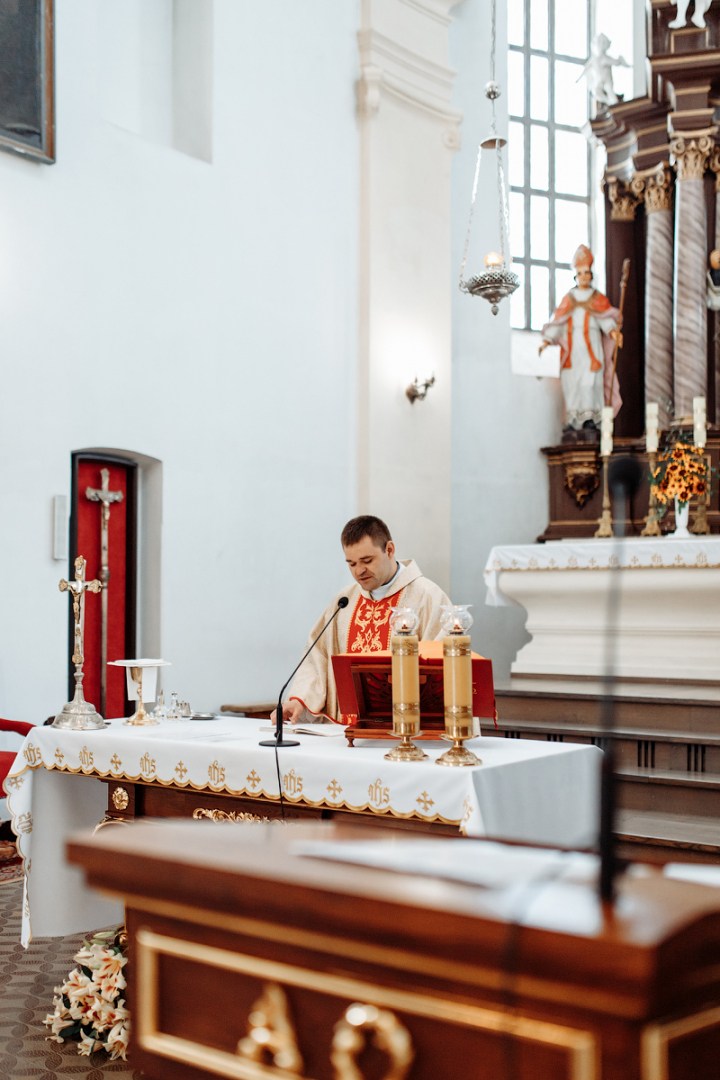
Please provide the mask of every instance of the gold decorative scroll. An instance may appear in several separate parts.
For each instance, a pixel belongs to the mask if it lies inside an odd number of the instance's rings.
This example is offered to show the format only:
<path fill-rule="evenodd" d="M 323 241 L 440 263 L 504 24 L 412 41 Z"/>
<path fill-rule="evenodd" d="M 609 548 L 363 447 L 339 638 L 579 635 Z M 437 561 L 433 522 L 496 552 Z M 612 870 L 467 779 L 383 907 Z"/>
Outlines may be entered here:
<path fill-rule="evenodd" d="M 331 1061 L 334 1067 L 336 1080 L 363 1080 L 363 1074 L 357 1066 L 357 1058 L 366 1046 L 366 1033 L 372 1033 L 373 1046 L 389 1055 L 389 1065 L 382 1080 L 404 1080 L 411 1066 L 414 1055 L 410 1034 L 393 1013 L 368 1004 L 354 1003 L 347 1008 L 341 1020 L 335 1025 L 331 1051 Z"/>
<path fill-rule="evenodd" d="M 607 176 L 606 181 L 611 207 L 611 220 L 617 222 L 633 222 L 636 210 L 641 198 L 632 190 L 631 186 L 613 176 Z"/>
<path fill-rule="evenodd" d="M 298 1048 L 295 1030 L 290 1017 L 286 995 L 278 983 L 264 983 L 262 995 L 254 1004 L 248 1018 L 248 1035 L 239 1041 L 237 1051 L 239 1056 L 260 1063 L 266 1063 L 269 1057 L 276 1067 L 285 1071 L 299 1076 L 303 1076 L 303 1060 Z"/>
<path fill-rule="evenodd" d="M 652 168 L 635 174 L 630 185 L 633 193 L 644 199 L 646 213 L 672 209 L 673 179 L 673 172 L 665 161 Z"/>
<path fill-rule="evenodd" d="M 193 812 L 192 817 L 196 820 L 207 819 L 216 822 L 225 821 L 258 823 L 285 824 L 279 819 L 272 819 L 268 817 L 237 811 L 225 811 L 217 809 L 196 808 Z"/>
<path fill-rule="evenodd" d="M 691 179 L 702 179 L 710 155 L 714 147 L 713 135 L 718 130 L 715 127 L 698 131 L 692 131 L 677 133 L 671 138 L 671 151 L 675 159 L 675 167 L 680 181 Z"/>

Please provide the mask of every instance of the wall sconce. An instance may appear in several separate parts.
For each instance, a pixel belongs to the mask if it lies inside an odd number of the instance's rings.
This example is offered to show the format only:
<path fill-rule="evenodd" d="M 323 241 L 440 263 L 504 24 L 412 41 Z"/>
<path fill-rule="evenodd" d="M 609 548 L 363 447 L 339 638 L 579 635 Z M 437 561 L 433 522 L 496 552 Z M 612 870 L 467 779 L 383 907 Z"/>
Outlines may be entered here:
<path fill-rule="evenodd" d="M 434 373 L 430 379 L 426 380 L 421 384 L 416 377 L 413 383 L 408 386 L 405 392 L 411 404 L 418 400 L 424 400 L 430 387 L 434 385 L 435 381 Z"/>

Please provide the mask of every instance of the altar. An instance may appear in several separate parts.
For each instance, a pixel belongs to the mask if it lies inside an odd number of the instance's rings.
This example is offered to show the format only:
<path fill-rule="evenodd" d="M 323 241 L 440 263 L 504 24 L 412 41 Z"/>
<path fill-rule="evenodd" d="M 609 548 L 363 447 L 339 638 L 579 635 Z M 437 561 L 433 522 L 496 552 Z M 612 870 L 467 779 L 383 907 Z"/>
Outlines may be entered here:
<path fill-rule="evenodd" d="M 518 653 L 511 670 L 513 675 L 601 677 L 604 673 L 607 598 L 611 575 L 618 565 L 623 569 L 616 652 L 616 675 L 620 678 L 716 684 L 720 677 L 720 535 L 687 538 L 633 538 L 622 540 L 619 564 L 617 541 L 597 539 L 493 547 L 485 567 L 486 603 L 496 606 L 518 604 L 528 611 L 526 630 L 533 638 Z"/>
<path fill-rule="evenodd" d="M 85 889 L 77 871 L 64 863 L 64 840 L 73 830 L 97 826 L 111 808 L 114 821 L 129 823 L 139 816 L 190 817 L 213 820 L 258 821 L 280 819 L 278 776 L 274 750 L 259 746 L 262 722 L 224 717 L 209 722 L 192 721 L 137 728 L 114 719 L 107 729 L 81 732 L 39 726 L 29 734 L 4 785 L 26 873 L 26 891 L 23 909 L 23 944 L 35 937 L 69 934 L 122 921 L 122 909 Z M 428 762 L 392 762 L 384 759 L 389 744 L 369 741 L 350 749 L 344 739 L 298 734 L 300 746 L 279 749 L 278 758 L 286 817 L 325 818 L 444 829 L 458 835 L 485 836 L 565 847 L 587 847 L 593 844 L 597 828 L 600 751 L 597 747 L 488 738 L 472 739 L 469 744 L 482 761 L 480 766 L 457 769 L 437 768 L 433 761 L 446 749 L 446 742 L 423 742 Z"/>

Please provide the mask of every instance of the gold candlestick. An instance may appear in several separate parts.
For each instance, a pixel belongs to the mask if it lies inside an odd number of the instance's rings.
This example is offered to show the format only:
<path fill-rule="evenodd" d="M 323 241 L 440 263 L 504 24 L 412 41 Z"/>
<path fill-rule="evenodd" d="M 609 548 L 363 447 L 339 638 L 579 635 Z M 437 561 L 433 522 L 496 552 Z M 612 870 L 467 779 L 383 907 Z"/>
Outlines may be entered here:
<path fill-rule="evenodd" d="M 613 529 L 610 496 L 609 496 L 608 473 L 610 455 L 603 455 L 603 503 L 602 514 L 598 522 L 599 527 L 593 535 L 597 538 L 613 537 Z"/>
<path fill-rule="evenodd" d="M 649 512 L 645 519 L 646 524 L 640 535 L 643 536 L 661 536 L 661 531 L 657 516 L 657 500 L 653 490 L 653 485 L 651 480 L 650 487 L 650 493 Z M 654 475 L 656 464 L 656 453 L 652 451 L 648 453 L 650 473 Z"/>
<path fill-rule="evenodd" d="M 449 633 L 443 640 L 443 668 L 444 690 L 445 738 L 453 743 L 452 747 L 436 759 L 436 764 L 446 766 L 466 766 L 481 765 L 481 760 L 464 746 L 464 742 L 474 737 L 473 708 L 472 658 L 471 637 L 463 631 L 469 630 L 473 620 L 466 606 L 444 607 L 441 625 Z"/>
<path fill-rule="evenodd" d="M 418 637 L 412 633 L 419 623 L 419 618 L 414 610 L 409 608 L 396 608 L 391 618 L 391 627 L 394 631 L 391 640 L 392 666 L 393 736 L 400 739 L 400 743 L 383 756 L 388 761 L 419 761 L 427 758 L 426 754 L 411 741 L 420 733 L 419 670 Z"/>
<path fill-rule="evenodd" d="M 146 712 L 142 696 L 143 671 L 143 667 L 130 667 L 131 675 L 138 688 L 138 705 L 135 713 L 124 721 L 124 725 L 129 726 L 150 726 L 158 724 L 158 720 Z"/>

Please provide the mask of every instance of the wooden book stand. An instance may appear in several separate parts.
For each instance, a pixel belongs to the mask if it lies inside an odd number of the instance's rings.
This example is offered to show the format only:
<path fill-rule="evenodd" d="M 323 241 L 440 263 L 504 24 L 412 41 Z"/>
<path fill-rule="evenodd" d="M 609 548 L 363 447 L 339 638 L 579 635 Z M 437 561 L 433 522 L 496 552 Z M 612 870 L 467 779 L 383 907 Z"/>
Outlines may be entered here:
<path fill-rule="evenodd" d="M 383 652 L 334 655 L 332 660 L 340 710 L 343 716 L 352 718 L 345 733 L 351 747 L 356 739 L 392 739 L 392 695 L 391 652 Z M 445 731 L 444 717 L 443 650 L 442 641 L 420 641 L 419 649 L 421 734 L 416 739 L 438 740 Z M 472 652 L 473 684 L 473 717 L 496 719 L 494 692 L 491 661 Z"/>

